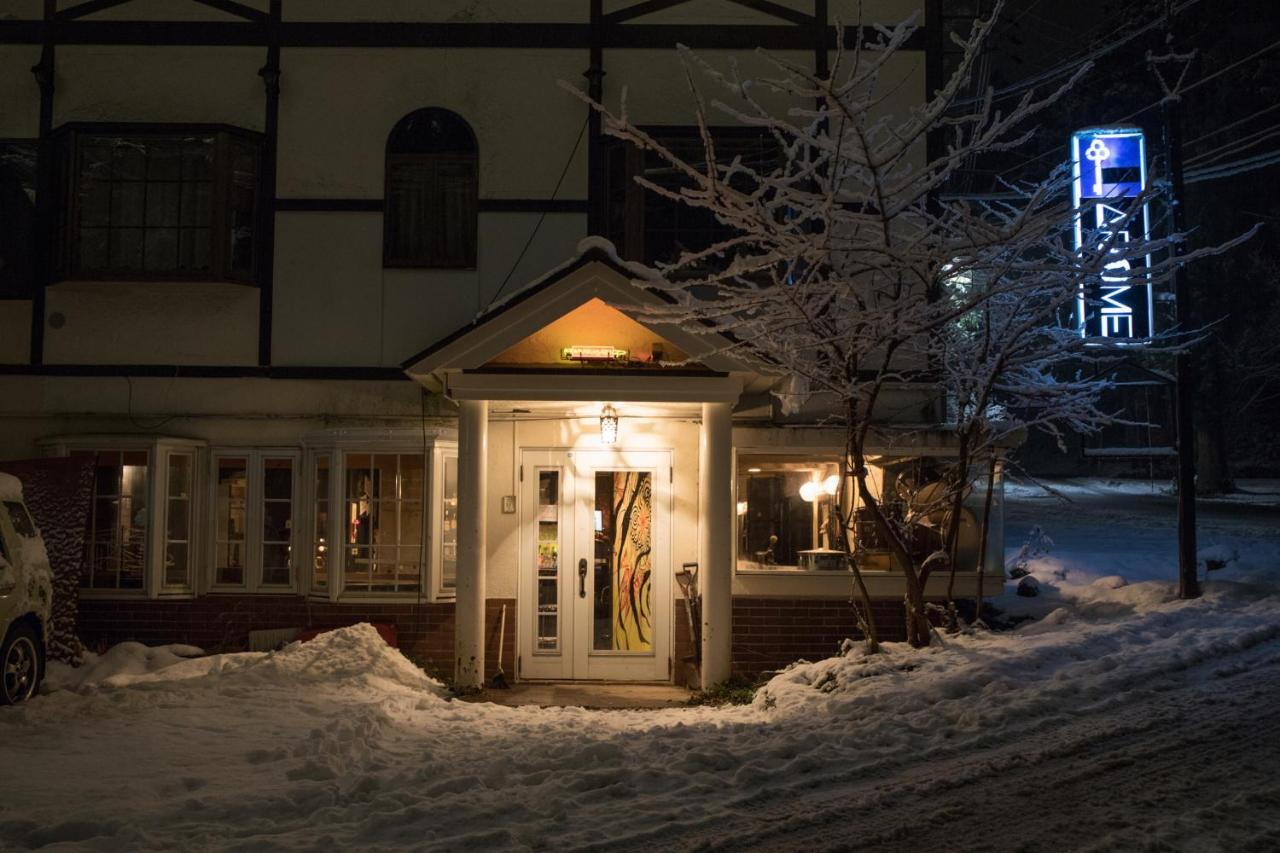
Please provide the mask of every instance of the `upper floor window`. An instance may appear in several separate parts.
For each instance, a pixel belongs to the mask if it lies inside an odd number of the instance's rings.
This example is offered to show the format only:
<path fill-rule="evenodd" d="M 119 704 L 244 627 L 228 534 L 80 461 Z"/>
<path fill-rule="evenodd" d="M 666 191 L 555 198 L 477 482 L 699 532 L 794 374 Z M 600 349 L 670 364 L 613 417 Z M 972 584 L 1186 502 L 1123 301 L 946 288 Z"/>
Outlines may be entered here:
<path fill-rule="evenodd" d="M 386 194 L 384 214 L 384 267 L 475 268 L 477 245 L 478 161 L 476 137 L 467 123 L 455 113 L 439 108 L 418 109 L 398 122 L 388 138 L 386 154 Z"/>
<path fill-rule="evenodd" d="M 608 146 L 606 160 L 606 234 L 624 257 L 650 264 L 675 262 L 683 253 L 702 251 L 739 233 L 715 217 L 714 213 L 659 194 L 637 183 L 639 177 L 675 194 L 691 186 L 689 178 L 653 151 L 642 151 L 627 143 L 613 141 Z M 766 130 L 738 127 L 713 127 L 717 161 L 724 167 L 738 159 L 741 165 L 761 175 L 769 175 L 781 162 L 779 144 Z M 652 136 L 685 163 L 706 171 L 705 147 L 696 127 L 649 127 Z M 755 182 L 741 175 L 730 180 L 730 184 L 747 192 L 755 188 Z M 700 270 L 693 267 L 686 272 L 696 275 Z"/>
<path fill-rule="evenodd" d="M 254 238 L 260 147 L 257 135 L 233 129 L 192 126 L 160 130 L 134 126 L 71 125 L 60 131 L 60 155 L 55 163 L 66 204 L 57 206 L 54 265 L 61 278 L 252 280 L 254 272 Z"/>
<path fill-rule="evenodd" d="M 0 142 L 0 223 L 4 223 L 0 230 L 0 299 L 13 298 L 31 298 L 34 286 L 35 200 L 36 144 L 30 142 Z"/>

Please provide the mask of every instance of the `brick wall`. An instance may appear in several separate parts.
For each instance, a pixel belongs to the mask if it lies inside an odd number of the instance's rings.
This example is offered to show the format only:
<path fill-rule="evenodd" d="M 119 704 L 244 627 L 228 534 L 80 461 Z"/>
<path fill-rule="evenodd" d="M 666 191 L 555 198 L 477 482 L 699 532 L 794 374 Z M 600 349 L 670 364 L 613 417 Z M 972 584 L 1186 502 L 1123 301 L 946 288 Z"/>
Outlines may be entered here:
<path fill-rule="evenodd" d="M 732 652 L 732 672 L 735 677 L 754 679 L 764 673 L 780 669 L 800 659 L 813 661 L 835 655 L 844 639 L 863 637 L 856 627 L 852 608 L 847 600 L 734 597 L 732 620 L 733 639 Z M 905 639 L 906 626 L 903 604 L 896 600 L 878 600 L 872 602 L 878 633 L 882 641 L 901 641 Z"/>
<path fill-rule="evenodd" d="M 214 652 L 245 650 L 250 630 L 286 628 L 335 628 L 362 622 L 382 622 L 395 624 L 399 648 L 411 659 L 439 678 L 453 677 L 454 611 L 453 603 L 342 603 L 316 602 L 300 596 L 251 596 L 217 595 L 188 600 L 148 600 L 128 601 L 91 599 L 81 600 L 78 621 L 81 637 L 91 650 L 131 639 L 145 644 L 186 643 Z M 488 599 L 486 603 L 486 676 L 491 678 L 496 670 L 501 606 L 507 606 L 503 665 L 509 679 L 514 674 L 517 627 L 515 599 Z"/>

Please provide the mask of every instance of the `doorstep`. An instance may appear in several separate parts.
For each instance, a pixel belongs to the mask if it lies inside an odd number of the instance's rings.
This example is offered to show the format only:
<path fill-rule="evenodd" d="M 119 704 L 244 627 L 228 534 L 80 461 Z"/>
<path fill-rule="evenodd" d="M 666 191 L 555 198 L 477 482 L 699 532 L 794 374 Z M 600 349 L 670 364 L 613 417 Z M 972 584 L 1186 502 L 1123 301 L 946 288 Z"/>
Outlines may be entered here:
<path fill-rule="evenodd" d="M 692 693 L 688 689 L 670 684 L 643 684 L 588 682 L 520 682 L 507 689 L 487 689 L 481 693 L 464 697 L 466 701 L 492 703 L 507 706 L 580 707 L 591 709 L 655 709 L 685 706 Z"/>

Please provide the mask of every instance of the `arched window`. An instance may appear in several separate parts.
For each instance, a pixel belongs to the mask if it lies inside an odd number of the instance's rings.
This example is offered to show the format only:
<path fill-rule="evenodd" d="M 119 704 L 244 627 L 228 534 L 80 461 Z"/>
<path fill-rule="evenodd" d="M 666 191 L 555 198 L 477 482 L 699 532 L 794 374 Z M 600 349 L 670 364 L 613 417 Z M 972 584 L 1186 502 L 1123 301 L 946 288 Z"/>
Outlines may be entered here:
<path fill-rule="evenodd" d="M 469 125 L 459 115 L 441 108 L 425 108 L 409 114 L 396 124 L 388 139 L 386 155 L 386 193 L 384 217 L 384 267 L 474 268 L 476 264 L 478 173 L 476 139 Z"/>

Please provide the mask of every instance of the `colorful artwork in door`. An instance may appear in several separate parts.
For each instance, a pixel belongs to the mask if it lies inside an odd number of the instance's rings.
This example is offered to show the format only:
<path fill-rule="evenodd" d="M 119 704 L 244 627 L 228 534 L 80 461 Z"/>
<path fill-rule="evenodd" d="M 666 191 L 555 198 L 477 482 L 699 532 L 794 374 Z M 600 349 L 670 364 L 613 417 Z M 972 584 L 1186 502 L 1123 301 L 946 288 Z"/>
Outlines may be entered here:
<path fill-rule="evenodd" d="M 652 651 L 652 635 L 651 552 L 652 548 L 652 476 L 650 472 L 619 472 L 612 472 L 611 524 L 606 527 L 610 537 L 609 546 L 610 573 L 612 584 L 612 650 Z"/>

